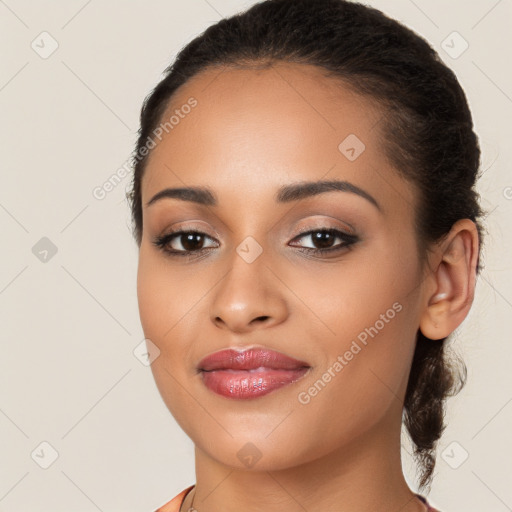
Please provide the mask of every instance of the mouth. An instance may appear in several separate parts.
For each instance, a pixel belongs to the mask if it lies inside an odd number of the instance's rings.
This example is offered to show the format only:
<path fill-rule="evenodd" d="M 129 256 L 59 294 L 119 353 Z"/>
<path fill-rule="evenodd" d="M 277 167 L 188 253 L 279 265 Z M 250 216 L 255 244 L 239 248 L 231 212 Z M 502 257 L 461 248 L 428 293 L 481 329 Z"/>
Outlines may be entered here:
<path fill-rule="evenodd" d="M 242 352 L 232 349 L 227 349 L 216 352 L 203 358 L 198 365 L 199 371 L 230 370 L 255 370 L 262 367 L 265 368 L 279 370 L 295 370 L 310 366 L 307 362 L 301 361 L 281 353 L 269 349 L 259 348 L 245 350 Z"/>
<path fill-rule="evenodd" d="M 308 372 L 311 367 L 307 362 L 301 361 L 276 351 L 258 348 L 239 352 L 232 349 L 228 349 L 217 352 L 206 357 L 199 363 L 198 368 L 205 386 L 216 394 L 229 398 L 238 399 L 248 399 L 260 397 L 279 389 L 300 379 Z"/>

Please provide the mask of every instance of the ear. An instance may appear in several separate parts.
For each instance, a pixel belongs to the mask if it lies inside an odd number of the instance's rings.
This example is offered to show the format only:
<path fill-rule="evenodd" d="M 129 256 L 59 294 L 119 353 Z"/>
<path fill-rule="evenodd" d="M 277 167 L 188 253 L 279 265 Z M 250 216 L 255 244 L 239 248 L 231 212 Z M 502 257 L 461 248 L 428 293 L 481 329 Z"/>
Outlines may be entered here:
<path fill-rule="evenodd" d="M 433 340 L 443 339 L 452 333 L 462 322 L 469 313 L 474 297 L 476 278 L 476 270 L 479 248 L 479 241 L 477 228 L 474 222 L 469 219 L 461 219 L 455 223 L 447 236 L 434 252 L 434 260 L 436 264 L 433 268 L 431 277 L 433 284 L 426 297 L 426 305 L 421 317 L 419 327 L 424 336 Z"/>

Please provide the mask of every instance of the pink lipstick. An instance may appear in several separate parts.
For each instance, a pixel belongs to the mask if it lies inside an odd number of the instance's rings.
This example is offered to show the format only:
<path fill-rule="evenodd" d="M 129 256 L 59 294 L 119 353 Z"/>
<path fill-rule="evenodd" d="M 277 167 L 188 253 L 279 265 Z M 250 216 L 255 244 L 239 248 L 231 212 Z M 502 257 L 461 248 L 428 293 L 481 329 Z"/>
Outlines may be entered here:
<path fill-rule="evenodd" d="M 210 390 L 224 397 L 236 399 L 248 399 L 260 397 L 294 382 L 301 378 L 311 368 L 307 363 L 290 357 L 278 352 L 266 349 L 258 348 L 241 352 L 231 349 L 222 350 L 214 353 L 202 359 L 198 366 L 202 376 L 203 382 Z"/>

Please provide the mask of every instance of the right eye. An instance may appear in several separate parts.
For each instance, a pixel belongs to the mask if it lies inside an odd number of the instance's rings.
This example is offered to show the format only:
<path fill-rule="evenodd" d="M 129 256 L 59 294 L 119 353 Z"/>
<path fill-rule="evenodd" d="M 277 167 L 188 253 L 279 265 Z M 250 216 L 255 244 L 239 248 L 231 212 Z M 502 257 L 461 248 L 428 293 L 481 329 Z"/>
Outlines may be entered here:
<path fill-rule="evenodd" d="M 204 233 L 197 230 L 181 230 L 179 231 L 172 232 L 156 238 L 153 242 L 153 244 L 170 256 L 191 256 L 195 254 L 201 254 L 210 247 L 203 247 L 205 239 L 214 240 Z"/>

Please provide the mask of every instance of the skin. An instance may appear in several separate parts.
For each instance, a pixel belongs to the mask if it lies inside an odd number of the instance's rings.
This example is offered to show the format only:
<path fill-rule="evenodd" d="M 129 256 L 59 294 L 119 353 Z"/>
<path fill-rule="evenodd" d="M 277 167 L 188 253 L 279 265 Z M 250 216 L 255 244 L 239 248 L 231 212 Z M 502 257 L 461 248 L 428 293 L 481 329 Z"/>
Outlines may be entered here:
<path fill-rule="evenodd" d="M 193 505 L 198 511 L 373 511 L 408 512 L 425 510 L 403 479 L 400 457 L 400 433 L 402 406 L 418 328 L 429 338 L 440 339 L 450 334 L 466 317 L 473 301 L 478 241 L 476 226 L 467 218 L 456 223 L 444 241 L 431 249 L 426 269 L 421 267 L 412 223 L 417 199 L 416 191 L 384 158 L 378 106 L 324 75 L 314 66 L 280 63 L 266 69 L 207 69 L 186 83 L 173 98 L 165 118 L 194 96 L 199 104 L 152 149 L 142 184 L 143 235 L 140 247 L 137 286 L 141 322 L 145 334 L 161 351 L 151 366 L 158 389 L 172 415 L 195 444 L 196 486 L 184 502 L 182 511 Z M 231 400 L 215 394 L 205 387 L 195 367 L 203 357 L 226 347 L 264 346 L 308 362 L 312 369 L 300 380 L 255 400 Z M 279 187 L 299 180 L 344 179 L 372 194 L 382 210 L 355 193 L 332 191 L 290 203 L 277 204 L 274 195 Z M 309 389 L 365 329 L 375 324 L 396 302 L 403 307 L 307 404 L 299 403 L 298 394 Z M 197 229 L 207 234 L 202 247 L 212 247 L 201 257 L 170 257 L 152 243 L 153 239 L 173 229 Z M 297 237 L 302 230 L 334 228 L 346 233 L 352 227 L 359 241 L 331 255 L 306 255 L 298 249 L 322 247 L 310 236 Z M 204 206 L 167 197 L 146 208 L 147 201 L 164 188 L 202 185 L 213 189 L 219 206 Z M 350 134 L 355 134 L 367 147 L 355 161 L 348 160 L 337 147 Z M 239 256 L 235 248 L 251 235 L 264 251 L 251 264 Z M 236 455 L 249 442 L 262 455 L 251 468 Z M 184 251 L 183 238 L 175 237 L 172 247 Z M 344 241 L 336 237 L 331 246 L 340 246 Z"/>

